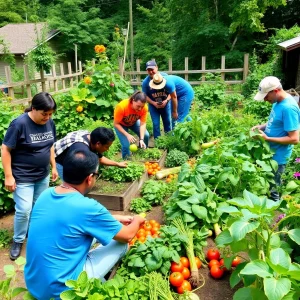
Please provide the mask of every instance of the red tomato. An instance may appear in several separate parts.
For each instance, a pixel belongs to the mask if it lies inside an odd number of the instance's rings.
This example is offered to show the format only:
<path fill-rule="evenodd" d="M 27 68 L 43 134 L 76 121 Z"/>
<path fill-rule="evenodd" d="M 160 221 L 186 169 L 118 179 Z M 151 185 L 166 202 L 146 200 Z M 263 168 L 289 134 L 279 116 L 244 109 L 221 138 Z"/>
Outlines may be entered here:
<path fill-rule="evenodd" d="M 145 236 L 145 231 L 142 227 L 141 229 L 139 229 L 136 235 L 137 238 L 140 238 L 141 236 Z"/>
<path fill-rule="evenodd" d="M 225 266 L 223 257 L 219 262 L 219 264 L 222 270 L 223 269 L 224 271 L 228 271 L 228 270 Z"/>
<path fill-rule="evenodd" d="M 157 224 L 159 223 L 155 220 L 153 219 L 148 222 L 151 224 L 152 228 L 153 227 Z"/>
<path fill-rule="evenodd" d="M 222 277 L 224 273 L 223 269 L 220 268 L 220 266 L 215 265 L 211 267 L 210 272 L 211 276 L 217 279 L 218 279 Z"/>
<path fill-rule="evenodd" d="M 182 274 L 184 278 L 184 279 L 188 279 L 190 276 L 190 270 L 186 267 L 184 267 L 181 273 L 182 273 Z"/>
<path fill-rule="evenodd" d="M 141 236 L 137 239 L 142 243 L 144 243 L 146 241 L 146 237 L 145 236 Z"/>
<path fill-rule="evenodd" d="M 241 263 L 241 259 L 239 257 L 235 257 L 233 261 L 232 262 L 232 267 L 235 267 Z"/>
<path fill-rule="evenodd" d="M 143 226 L 143 229 L 147 231 L 151 231 L 152 227 L 150 223 L 149 222 L 145 222 Z"/>
<path fill-rule="evenodd" d="M 184 280 L 182 284 L 178 287 L 177 286 L 177 291 L 179 294 L 183 294 L 185 290 L 186 291 L 190 291 L 192 290 L 191 285 L 187 280 Z"/>
<path fill-rule="evenodd" d="M 170 268 L 172 272 L 182 272 L 184 267 L 182 263 L 180 261 L 178 265 L 176 262 L 171 262 L 171 268 Z"/>
<path fill-rule="evenodd" d="M 214 265 L 220 266 L 220 262 L 217 260 L 214 259 L 210 261 L 208 265 L 209 268 L 212 269 L 210 268 Z"/>
<path fill-rule="evenodd" d="M 152 235 L 155 234 L 157 234 L 160 228 L 156 226 L 152 227 L 151 231 Z"/>
<path fill-rule="evenodd" d="M 179 272 L 175 272 L 171 273 L 171 274 L 169 278 L 169 280 L 171 284 L 172 285 L 176 287 L 177 287 L 181 286 L 184 280 L 184 279 L 183 275 Z"/>
<path fill-rule="evenodd" d="M 189 268 L 190 264 L 188 258 L 186 257 L 181 257 L 180 260 L 184 267 L 185 267 Z"/>
<path fill-rule="evenodd" d="M 199 270 L 202 264 L 199 258 L 197 257 L 195 257 L 197 267 Z"/>
<path fill-rule="evenodd" d="M 220 254 L 218 250 L 216 249 L 210 248 L 212 249 L 209 249 L 207 253 L 207 257 L 209 261 L 215 259 L 215 260 L 219 260 L 220 256 Z"/>

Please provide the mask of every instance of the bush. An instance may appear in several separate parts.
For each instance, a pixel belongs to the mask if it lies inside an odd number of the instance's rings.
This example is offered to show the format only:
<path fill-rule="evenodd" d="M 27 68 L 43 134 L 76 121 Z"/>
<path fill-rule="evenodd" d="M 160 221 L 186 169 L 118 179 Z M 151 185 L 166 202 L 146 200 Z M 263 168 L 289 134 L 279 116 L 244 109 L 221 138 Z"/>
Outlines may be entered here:
<path fill-rule="evenodd" d="M 8 192 L 5 188 L 4 182 L 5 180 L 4 172 L 2 164 L 2 160 L 0 156 L 0 215 L 3 215 L 8 212 L 12 210 L 14 206 L 13 195 L 12 193 Z"/>
<path fill-rule="evenodd" d="M 188 159 L 189 157 L 187 153 L 180 151 L 176 149 L 173 149 L 168 153 L 166 158 L 165 165 L 167 167 L 173 167 L 180 166 L 185 163 Z"/>
<path fill-rule="evenodd" d="M 271 106 L 270 103 L 263 101 L 257 101 L 253 100 L 245 103 L 243 111 L 246 114 L 251 114 L 256 116 L 263 122 L 265 122 L 270 114 L 271 110 Z"/>

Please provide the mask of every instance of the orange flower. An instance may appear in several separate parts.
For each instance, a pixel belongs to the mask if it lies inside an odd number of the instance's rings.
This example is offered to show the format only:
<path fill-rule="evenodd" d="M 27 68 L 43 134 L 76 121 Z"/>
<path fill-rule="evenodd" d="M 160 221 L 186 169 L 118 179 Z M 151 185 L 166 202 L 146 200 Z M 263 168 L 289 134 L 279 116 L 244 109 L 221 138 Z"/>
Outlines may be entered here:
<path fill-rule="evenodd" d="M 106 49 L 104 45 L 96 45 L 95 48 L 94 47 L 96 53 L 101 53 L 106 51 Z"/>
<path fill-rule="evenodd" d="M 117 27 L 115 27 L 115 31 L 118 32 L 119 32 L 120 29 Z"/>
<path fill-rule="evenodd" d="M 86 85 L 87 83 L 87 85 L 91 83 L 92 81 L 93 80 L 89 77 L 85 77 L 83 80 Z"/>
<path fill-rule="evenodd" d="M 80 105 L 78 105 L 76 109 L 77 112 L 80 113 L 83 111 L 83 107 Z"/>

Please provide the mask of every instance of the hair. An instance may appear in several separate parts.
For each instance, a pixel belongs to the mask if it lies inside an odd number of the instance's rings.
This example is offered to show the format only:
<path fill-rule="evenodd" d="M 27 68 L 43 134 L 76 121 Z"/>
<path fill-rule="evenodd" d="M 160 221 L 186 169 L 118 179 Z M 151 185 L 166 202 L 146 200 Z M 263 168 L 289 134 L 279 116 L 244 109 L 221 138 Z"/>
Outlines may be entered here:
<path fill-rule="evenodd" d="M 80 150 L 78 149 L 73 151 L 68 151 L 63 163 L 63 178 L 66 183 L 73 184 L 77 185 L 83 183 L 86 177 L 98 170 L 99 162 L 98 156 L 94 153 L 90 151 Z"/>
<path fill-rule="evenodd" d="M 145 103 L 147 102 L 147 98 L 146 94 L 141 91 L 137 91 L 132 95 L 131 95 L 129 100 L 131 101 L 129 102 L 135 101 L 133 102 L 142 101 L 140 102 Z"/>
<path fill-rule="evenodd" d="M 33 97 L 30 107 L 25 109 L 25 113 L 26 112 L 32 111 L 33 107 L 36 110 L 42 110 L 46 112 L 52 110 L 54 110 L 55 111 L 57 107 L 55 100 L 53 98 L 49 93 L 45 92 L 40 92 Z"/>
<path fill-rule="evenodd" d="M 105 145 L 110 142 L 113 142 L 115 139 L 115 135 L 112 129 L 104 127 L 98 127 L 91 132 L 90 136 L 91 140 L 91 144 L 95 144 L 98 142 L 99 142 L 103 145 Z"/>

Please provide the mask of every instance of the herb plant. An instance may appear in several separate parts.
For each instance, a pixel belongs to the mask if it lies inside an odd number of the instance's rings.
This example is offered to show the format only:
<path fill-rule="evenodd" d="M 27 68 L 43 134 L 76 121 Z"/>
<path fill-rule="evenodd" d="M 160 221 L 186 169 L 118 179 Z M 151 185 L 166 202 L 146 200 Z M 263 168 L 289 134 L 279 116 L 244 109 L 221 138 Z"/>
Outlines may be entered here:
<path fill-rule="evenodd" d="M 151 205 L 155 204 L 158 205 L 162 204 L 162 203 L 168 192 L 168 186 L 165 182 L 161 181 L 158 181 L 150 179 L 151 180 L 146 181 L 143 186 L 141 192 L 142 195 L 145 201 Z"/>
<path fill-rule="evenodd" d="M 140 213 L 150 211 L 152 208 L 151 204 L 149 204 L 149 202 L 143 198 L 134 198 L 136 199 L 132 199 L 130 205 L 130 211 L 132 211 L 139 214 Z"/>
<path fill-rule="evenodd" d="M 175 167 L 180 166 L 186 162 L 189 158 L 189 155 L 188 157 L 187 153 L 180 151 L 176 149 L 172 149 L 167 155 L 165 162 L 165 166 L 168 167 Z"/>
<path fill-rule="evenodd" d="M 105 168 L 102 173 L 102 178 L 105 180 L 110 180 L 116 182 L 130 182 L 135 180 L 141 177 L 144 172 L 144 166 L 139 164 L 130 162 L 126 168 L 120 168 L 112 166 L 110 167 Z"/>

